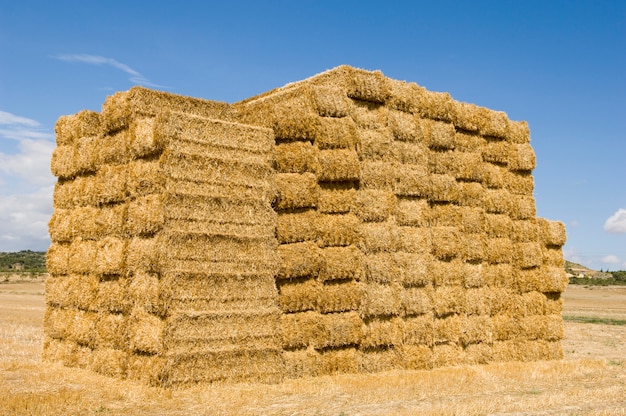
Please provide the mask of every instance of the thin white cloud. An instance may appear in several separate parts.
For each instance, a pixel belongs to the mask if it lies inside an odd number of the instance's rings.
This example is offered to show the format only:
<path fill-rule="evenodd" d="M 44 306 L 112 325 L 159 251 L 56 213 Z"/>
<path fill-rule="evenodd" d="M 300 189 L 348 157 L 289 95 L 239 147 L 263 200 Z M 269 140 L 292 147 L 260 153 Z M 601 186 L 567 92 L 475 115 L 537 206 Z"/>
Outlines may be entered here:
<path fill-rule="evenodd" d="M 75 62 L 84 63 L 92 65 L 107 65 L 124 72 L 130 76 L 129 80 L 134 83 L 149 87 L 162 88 L 168 88 L 166 87 L 152 83 L 139 72 L 127 65 L 112 58 L 95 55 L 85 54 L 63 54 L 55 57 L 57 59 L 68 62 Z"/>
<path fill-rule="evenodd" d="M 33 127 L 37 127 L 41 124 L 35 120 L 30 119 L 25 117 L 18 116 L 11 113 L 0 110 L 0 125 L 25 125 Z"/>
<path fill-rule="evenodd" d="M 626 209 L 620 208 L 617 212 L 607 219 L 604 225 L 604 230 L 610 233 L 626 233 Z"/>
<path fill-rule="evenodd" d="M 609 264 L 618 264 L 620 263 L 620 259 L 617 256 L 613 255 L 606 255 L 600 260 L 604 263 Z"/>
<path fill-rule="evenodd" d="M 50 171 L 50 160 L 55 146 L 53 142 L 46 140 L 21 139 L 18 146 L 19 152 L 15 154 L 0 152 L 0 178 L 5 182 L 15 182 L 19 181 L 27 185 L 39 186 L 48 185 L 54 182 L 54 178 Z"/>
<path fill-rule="evenodd" d="M 50 243 L 47 225 L 52 213 L 52 199 L 53 185 L 40 188 L 32 192 L 7 195 L 3 195 L 0 199 L 0 251 L 7 252 L 29 249 L 45 251 Z"/>

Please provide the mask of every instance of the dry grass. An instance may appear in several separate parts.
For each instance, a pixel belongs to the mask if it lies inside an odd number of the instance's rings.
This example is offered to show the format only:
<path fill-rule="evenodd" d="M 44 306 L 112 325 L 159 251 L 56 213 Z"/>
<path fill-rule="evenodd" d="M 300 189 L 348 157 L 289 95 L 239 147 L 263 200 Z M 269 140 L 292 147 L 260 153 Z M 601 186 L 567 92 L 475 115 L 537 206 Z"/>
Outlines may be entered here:
<path fill-rule="evenodd" d="M 89 371 L 41 362 L 41 347 L 43 338 L 42 321 L 44 306 L 42 283 L 0 284 L 0 414 L 23 415 L 57 415 L 66 414 L 89 415 L 150 415 L 157 414 L 180 415 L 350 415 L 452 415 L 626 415 L 626 328 L 622 326 L 565 322 L 564 360 L 526 363 L 501 363 L 477 366 L 447 367 L 426 371 L 394 371 L 375 374 L 341 375 L 290 380 L 278 385 L 252 384 L 214 384 L 176 390 L 150 387 L 134 382 L 106 377 Z M 580 287 L 565 291 L 565 315 L 597 316 L 603 305 L 612 299 L 611 316 L 625 318 L 626 310 L 623 292 L 595 289 L 581 298 Z"/>

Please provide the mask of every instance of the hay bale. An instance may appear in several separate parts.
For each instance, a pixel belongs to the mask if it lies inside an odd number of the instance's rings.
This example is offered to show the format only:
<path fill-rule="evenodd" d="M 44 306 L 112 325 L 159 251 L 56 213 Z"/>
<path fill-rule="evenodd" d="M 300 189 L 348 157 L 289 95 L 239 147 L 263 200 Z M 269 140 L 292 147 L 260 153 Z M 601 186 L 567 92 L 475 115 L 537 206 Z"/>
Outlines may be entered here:
<path fill-rule="evenodd" d="M 432 293 L 431 303 L 433 306 L 433 311 L 436 317 L 441 318 L 453 314 L 461 314 L 467 309 L 465 291 L 461 286 L 441 286 L 440 287 L 436 287 Z"/>
<path fill-rule="evenodd" d="M 364 160 L 361 164 L 361 173 L 359 182 L 361 189 L 371 189 L 395 191 L 396 171 L 397 166 L 391 163 L 379 161 L 370 161 Z"/>
<path fill-rule="evenodd" d="M 341 118 L 321 117 L 317 124 L 318 129 L 315 134 L 314 143 L 319 149 L 332 149 L 336 148 L 355 149 L 359 141 L 359 139 L 354 121 L 349 117 Z"/>
<path fill-rule="evenodd" d="M 408 198 L 404 197 L 397 199 L 397 203 L 395 207 L 395 216 L 397 224 L 401 226 L 413 226 L 417 227 L 427 225 L 427 216 L 429 209 L 429 205 L 427 199 L 415 198 Z"/>
<path fill-rule="evenodd" d="M 488 343 L 478 343 L 476 344 L 472 344 L 465 347 L 465 364 L 470 365 L 485 364 L 489 363 L 493 361 L 492 356 L 492 346 Z"/>
<path fill-rule="evenodd" d="M 470 288 L 481 287 L 485 285 L 485 279 L 483 273 L 483 266 L 482 262 L 474 261 L 476 262 L 467 262 L 462 268 L 464 275 L 463 284 L 465 288 Z"/>
<path fill-rule="evenodd" d="M 357 373 L 359 369 L 359 361 L 360 356 L 359 352 L 356 348 L 348 347 L 349 348 L 327 349 L 320 352 L 319 359 L 319 375 L 329 375 L 349 373 Z"/>
<path fill-rule="evenodd" d="M 70 246 L 68 245 L 56 243 L 52 243 L 48 249 L 46 255 L 46 269 L 48 273 L 53 276 L 62 275 L 66 274 L 70 272 L 69 262 Z"/>
<path fill-rule="evenodd" d="M 493 312 L 498 310 L 498 308 L 493 308 L 496 298 L 500 293 L 495 289 L 478 286 L 473 287 L 466 285 L 465 302 L 465 313 L 469 316 L 491 316 Z"/>
<path fill-rule="evenodd" d="M 368 320 L 366 320 L 362 330 L 363 332 L 360 342 L 360 348 L 363 349 L 401 345 L 403 340 L 404 327 L 403 320 L 397 317 L 393 317 L 389 318 L 375 318 Z"/>
<path fill-rule="evenodd" d="M 57 177 L 65 179 L 72 179 L 78 172 L 74 158 L 74 153 L 75 151 L 74 146 L 68 145 L 60 145 L 55 148 L 52 155 L 50 165 L 52 174 Z"/>
<path fill-rule="evenodd" d="M 366 281 L 369 283 L 378 283 L 387 284 L 393 282 L 402 282 L 401 275 L 403 268 L 397 261 L 394 253 L 383 252 L 370 255 L 364 257 L 364 265 Z"/>
<path fill-rule="evenodd" d="M 512 241 L 508 238 L 486 238 L 485 255 L 485 260 L 489 263 L 493 264 L 510 263 L 513 261 L 515 254 L 515 248 Z"/>
<path fill-rule="evenodd" d="M 133 308 L 138 308 L 150 314 L 158 316 L 163 316 L 166 312 L 165 300 L 161 298 L 161 293 L 159 279 L 158 275 L 144 271 L 135 271 L 130 279 L 127 291 L 129 297 L 133 303 Z"/>
<path fill-rule="evenodd" d="M 311 377 L 319 375 L 320 365 L 320 355 L 314 348 L 310 347 L 311 348 L 292 350 L 284 350 L 282 353 L 282 357 L 284 362 L 285 374 L 285 378 L 296 378 Z"/>
<path fill-rule="evenodd" d="M 315 227 L 312 231 L 316 233 L 317 242 L 320 247 L 339 246 L 347 246 L 355 244 L 358 240 L 359 236 L 359 221 L 357 217 L 352 214 L 342 215 L 336 215 L 322 214 L 315 217 Z"/>
<path fill-rule="evenodd" d="M 349 114 L 350 106 L 350 101 L 343 90 L 335 86 L 317 86 L 309 88 L 309 91 L 312 103 L 318 115 L 325 117 L 345 117 Z"/>
<path fill-rule="evenodd" d="M 278 216 L 276 228 L 276 237 L 279 243 L 283 244 L 290 243 L 295 243 L 310 240 L 315 240 L 317 236 L 316 227 L 320 221 L 318 220 L 318 216 L 314 210 L 306 210 L 306 211 L 295 213 L 284 213 Z"/>
<path fill-rule="evenodd" d="M 397 316 L 401 314 L 402 300 L 402 287 L 398 284 L 392 284 L 386 285 L 382 284 L 370 283 L 364 287 L 363 298 L 360 307 L 360 314 L 363 318 L 367 318 L 379 316 Z"/>
<path fill-rule="evenodd" d="M 128 347 L 128 333 L 127 328 L 128 320 L 126 316 L 121 314 L 101 312 L 98 314 L 95 326 L 95 343 L 96 349 L 109 349 L 126 350 Z"/>
<path fill-rule="evenodd" d="M 127 277 L 107 276 L 105 280 L 101 280 L 99 284 L 96 299 L 96 303 L 98 311 L 106 311 L 112 313 L 129 313 L 133 305 L 133 300 L 128 295 L 129 280 Z"/>
<path fill-rule="evenodd" d="M 551 221 L 541 218 L 537 218 L 537 224 L 539 228 L 541 235 L 541 240 L 546 246 L 551 247 L 561 247 L 565 244 L 566 240 L 566 232 L 564 224 L 561 222 L 555 221 Z"/>
<path fill-rule="evenodd" d="M 309 241 L 300 243 L 286 244 L 278 245 L 279 267 L 277 277 L 283 279 L 289 279 L 301 277 L 317 277 L 323 265 L 323 261 L 319 247 L 314 243 Z"/>
<path fill-rule="evenodd" d="M 391 95 L 386 104 L 389 108 L 403 112 L 414 114 L 418 112 L 420 104 L 419 98 L 423 95 L 425 89 L 414 82 L 408 82 L 390 79 L 389 78 L 388 83 Z"/>
<path fill-rule="evenodd" d="M 432 313 L 427 313 L 422 315 L 413 317 L 406 317 L 404 320 L 404 338 L 403 342 L 405 346 L 410 345 L 420 345 L 431 348 L 434 344 L 434 321 Z"/>
<path fill-rule="evenodd" d="M 329 336 L 323 315 L 313 311 L 307 311 L 305 312 L 281 314 L 281 321 L 282 345 L 283 349 L 307 348 L 305 347 L 319 348 L 323 347 Z"/>
<path fill-rule="evenodd" d="M 513 220 L 527 220 L 532 219 L 536 217 L 536 206 L 535 201 L 533 197 L 528 195 L 511 195 L 511 200 L 509 206 L 509 214 Z"/>
<path fill-rule="evenodd" d="M 435 260 L 431 262 L 428 269 L 432 279 L 434 286 L 455 285 L 459 286 L 463 284 L 467 271 L 467 264 L 462 260 L 449 258 L 444 260 Z"/>
<path fill-rule="evenodd" d="M 72 341 L 54 339 L 46 337 L 44 341 L 42 360 L 46 362 L 59 362 L 68 367 L 86 368 L 90 365 L 92 358 L 92 350 L 88 347 L 78 345 Z"/>
<path fill-rule="evenodd" d="M 520 144 L 528 143 L 530 140 L 530 133 L 529 128 L 527 122 L 523 121 L 511 121 L 509 120 L 507 128 L 507 140 L 513 143 Z"/>
<path fill-rule="evenodd" d="M 513 231 L 513 223 L 511 219 L 508 215 L 500 214 L 491 214 L 487 213 L 485 216 L 485 230 L 488 237 L 497 238 L 508 238 L 512 237 Z"/>
<path fill-rule="evenodd" d="M 426 228 L 401 226 L 396 228 L 399 242 L 397 248 L 400 251 L 411 253 L 430 253 L 431 249 L 431 243 L 430 234 Z"/>
<path fill-rule="evenodd" d="M 388 131 L 374 130 L 361 130 L 359 134 L 359 140 L 358 155 L 361 160 L 393 162 L 396 156 L 393 151 L 393 138 Z"/>
<path fill-rule="evenodd" d="M 405 345 L 400 348 L 402 359 L 403 367 L 408 369 L 417 370 L 432 369 L 434 364 L 432 348 L 425 345 Z"/>
<path fill-rule="evenodd" d="M 483 180 L 482 182 L 485 187 L 491 189 L 499 189 L 504 187 L 506 183 L 506 178 L 508 171 L 506 167 L 504 167 L 489 163 L 485 163 L 482 167 L 483 171 Z"/>
<path fill-rule="evenodd" d="M 460 246 L 461 248 L 460 257 L 467 262 L 474 263 L 482 261 L 485 257 L 486 243 L 486 239 L 483 233 L 473 233 L 469 234 L 461 234 L 460 239 L 461 241 Z"/>
<path fill-rule="evenodd" d="M 403 368 L 402 363 L 403 359 L 400 349 L 394 346 L 390 347 L 361 348 L 358 363 L 358 371 L 364 373 L 371 373 L 391 370 L 399 368 Z"/>
<path fill-rule="evenodd" d="M 446 203 L 458 201 L 459 195 L 459 184 L 454 177 L 454 176 L 446 174 L 434 174 L 429 176 L 426 182 L 427 184 L 427 190 L 426 195 L 423 194 L 422 190 L 415 192 L 423 196 L 428 196 L 429 200 L 433 202 L 444 202 Z"/>
<path fill-rule="evenodd" d="M 126 266 L 128 270 L 136 273 L 141 272 L 150 272 L 157 273 L 162 270 L 164 260 L 163 255 L 160 251 L 162 244 L 157 238 L 154 237 L 150 238 L 134 237 L 128 241 L 126 256 Z"/>
<path fill-rule="evenodd" d="M 334 280 L 344 280 L 348 279 L 355 280 L 361 280 L 365 274 L 363 253 L 353 245 L 342 247 L 327 247 L 321 250 L 321 255 L 322 261 L 320 270 L 317 278 L 322 282 Z"/>
<path fill-rule="evenodd" d="M 127 244 L 127 240 L 113 237 L 106 237 L 97 243 L 97 252 L 94 265 L 92 266 L 97 273 L 103 275 L 120 275 L 125 272 Z"/>
<path fill-rule="evenodd" d="M 564 268 L 565 266 L 565 261 L 563 257 L 563 252 L 561 248 L 555 248 L 553 245 L 548 247 L 543 247 L 542 250 L 543 265 Z"/>
<path fill-rule="evenodd" d="M 332 182 L 339 181 L 355 181 L 359 179 L 360 175 L 360 165 L 358 156 L 355 150 L 349 149 L 329 149 L 319 151 L 319 160 L 320 168 L 318 176 L 318 181 L 328 181 Z"/>
<path fill-rule="evenodd" d="M 396 199 L 394 194 L 388 191 L 370 190 L 363 190 L 356 193 L 353 205 L 350 212 L 354 213 L 362 222 L 378 222 L 385 221 L 395 211 Z"/>
<path fill-rule="evenodd" d="M 70 244 L 70 249 L 69 266 L 72 273 L 89 274 L 93 269 L 96 259 L 97 251 L 97 242 L 92 240 L 84 240 L 81 238 L 77 238 Z"/>
<path fill-rule="evenodd" d="M 282 311 L 288 313 L 313 311 L 318 309 L 318 300 L 322 299 L 321 295 L 322 287 L 321 283 L 314 279 L 299 279 L 294 281 L 286 281 L 279 283 L 278 288 L 279 293 L 278 300 L 278 304 Z"/>
<path fill-rule="evenodd" d="M 483 209 L 478 207 L 465 206 L 459 209 L 461 227 L 460 229 L 465 233 L 469 234 L 476 233 L 476 234 L 480 233 L 485 234 L 486 226 L 486 218 L 485 213 Z"/>
<path fill-rule="evenodd" d="M 520 243 L 514 244 L 514 254 L 513 259 L 516 266 L 522 269 L 526 269 L 541 266 L 543 263 L 543 256 L 542 247 L 539 242 L 526 242 L 524 243 Z"/>
<path fill-rule="evenodd" d="M 521 195 L 532 196 L 534 189 L 534 179 L 531 172 L 525 171 L 504 171 L 503 185 L 506 190 L 515 195 Z"/>
<path fill-rule="evenodd" d="M 129 169 L 127 164 L 121 165 L 105 165 L 97 172 L 94 183 L 95 187 L 92 197 L 94 201 L 94 205 L 99 204 L 107 204 L 121 202 L 127 200 L 127 186 L 129 178 Z"/>
<path fill-rule="evenodd" d="M 493 331 L 492 326 L 492 320 L 489 316 L 481 315 L 479 316 L 469 316 L 462 320 L 463 326 L 459 341 L 463 346 L 468 347 L 471 345 L 490 345 L 492 342 L 492 335 Z"/>
<path fill-rule="evenodd" d="M 372 130 L 383 129 L 388 126 L 388 113 L 387 108 L 379 103 L 368 102 L 366 101 L 354 100 L 351 107 L 350 117 L 353 119 L 357 127 L 361 129 Z"/>
<path fill-rule="evenodd" d="M 462 345 L 462 337 L 466 336 L 466 332 L 469 328 L 468 323 L 468 319 L 465 315 L 451 314 L 434 320 L 434 338 L 435 346 L 439 344 L 449 343 L 457 345 Z"/>
<path fill-rule="evenodd" d="M 535 218 L 526 220 L 512 221 L 512 229 L 511 238 L 513 242 L 520 243 L 524 243 L 537 242 L 539 239 L 539 228 L 535 219 Z"/>
<path fill-rule="evenodd" d="M 73 115 L 61 116 L 55 125 L 56 142 L 58 146 L 69 145 L 73 144 L 79 139 L 83 137 L 95 136 L 99 133 L 101 124 L 100 114 L 93 111 L 84 110 Z"/>
<path fill-rule="evenodd" d="M 424 133 L 418 117 L 412 114 L 408 114 L 405 112 L 389 110 L 388 124 L 393 136 L 394 140 L 396 140 L 404 142 L 419 143 L 424 141 Z"/>
<path fill-rule="evenodd" d="M 454 344 L 440 344 L 433 347 L 433 363 L 435 367 L 458 366 L 466 361 L 465 353 L 462 347 L 458 345 Z"/>
<path fill-rule="evenodd" d="M 353 182 L 327 182 L 321 184 L 318 196 L 317 208 L 318 212 L 326 214 L 342 214 L 350 212 L 351 209 L 354 203 L 355 196 L 357 191 L 354 188 Z"/>
<path fill-rule="evenodd" d="M 162 386 L 166 378 L 167 369 L 166 366 L 166 360 L 164 357 L 155 355 L 147 355 L 129 354 L 127 360 L 127 375 L 129 379 L 139 381 L 145 385 L 156 386 Z"/>
<path fill-rule="evenodd" d="M 396 195 L 400 196 L 417 197 L 424 197 L 428 196 L 437 198 L 433 196 L 448 198 L 452 192 L 448 189 L 442 189 L 436 186 L 440 183 L 433 181 L 433 177 L 427 174 L 427 167 L 423 165 L 401 164 L 395 166 L 393 189 Z"/>
<path fill-rule="evenodd" d="M 420 121 L 429 148 L 434 149 L 446 150 L 455 148 L 455 136 L 456 134 L 454 125 L 444 122 L 425 119 Z"/>
<path fill-rule="evenodd" d="M 101 135 L 99 139 L 99 145 L 94 156 L 97 166 L 125 164 L 131 161 L 130 144 L 131 137 L 129 130 L 122 130 L 106 135 Z"/>
<path fill-rule="evenodd" d="M 514 196 L 507 191 L 502 189 L 487 189 L 485 194 L 484 203 L 485 212 L 492 214 L 499 214 L 510 215 L 514 211 L 518 211 L 524 208 L 515 206 Z"/>
<path fill-rule="evenodd" d="M 140 118 L 134 119 L 130 122 L 129 131 L 130 135 L 129 140 L 129 151 L 133 159 L 147 158 L 159 154 L 163 151 L 167 144 L 163 136 L 155 133 L 157 123 L 154 117 L 142 117 Z"/>
<path fill-rule="evenodd" d="M 510 287 L 513 277 L 513 266 L 508 263 L 489 263 L 487 260 L 487 263 L 483 269 L 483 274 L 484 280 L 486 285 L 492 287 L 497 287 L 501 288 L 506 287 Z"/>
<path fill-rule="evenodd" d="M 52 241 L 58 243 L 65 243 L 70 242 L 75 238 L 75 233 L 72 227 L 72 222 L 73 212 L 71 209 L 55 208 L 48 225 L 49 227 L 49 233 Z"/>
<path fill-rule="evenodd" d="M 356 69 L 352 69 L 348 73 L 347 96 L 354 99 L 376 103 L 384 103 L 390 96 L 390 89 L 387 83 L 387 78 L 379 71 L 370 72 Z"/>
<path fill-rule="evenodd" d="M 398 232 L 398 228 L 393 221 L 386 221 L 388 222 L 372 223 L 361 223 L 359 228 L 357 229 L 360 235 L 356 246 L 367 255 L 382 252 L 393 252 L 398 251 L 400 242 Z"/>
<path fill-rule="evenodd" d="M 286 173 L 298 173 L 302 174 L 308 172 L 316 174 L 320 171 L 319 158 L 319 149 L 307 141 L 295 141 L 277 144 L 275 148 L 275 164 L 277 172 Z"/>
<path fill-rule="evenodd" d="M 321 285 L 319 291 L 315 293 L 317 296 L 316 303 L 318 311 L 325 314 L 330 313 L 354 311 L 358 311 L 360 307 L 363 296 L 364 284 L 353 280 L 347 281 L 328 281 Z"/>
<path fill-rule="evenodd" d="M 449 226 L 436 226 L 430 228 L 431 239 L 432 243 L 431 248 L 431 252 L 437 259 L 444 260 L 450 259 L 455 257 L 459 254 L 461 247 L 460 234 L 457 227 Z"/>
<path fill-rule="evenodd" d="M 277 191 L 277 196 L 274 205 L 275 209 L 281 210 L 286 209 L 311 208 L 317 206 L 318 192 L 318 187 L 316 175 L 309 173 L 300 174 L 294 173 L 277 173 L 274 180 Z"/>
<path fill-rule="evenodd" d="M 165 184 L 165 179 L 161 169 L 161 163 L 157 160 L 138 160 L 129 164 L 129 174 L 128 191 L 131 198 L 145 197 L 151 194 L 158 194 L 164 192 Z"/>
<path fill-rule="evenodd" d="M 426 314 L 432 310 L 431 299 L 433 295 L 432 293 L 433 289 L 432 286 L 426 286 L 422 287 L 411 287 L 405 288 L 402 292 L 402 304 L 403 316 L 410 317 Z"/>
<path fill-rule="evenodd" d="M 433 278 L 431 271 L 431 266 L 433 259 L 431 255 L 424 253 L 402 252 L 397 252 L 393 254 L 394 259 L 400 270 L 399 276 L 392 279 L 395 281 L 400 280 L 405 287 L 420 287 L 432 284 Z"/>
<path fill-rule="evenodd" d="M 130 349 L 135 352 L 154 354 L 158 354 L 164 352 L 164 346 L 165 322 L 159 317 L 149 313 L 144 309 L 140 307 L 134 307 L 128 319 L 128 340 Z"/>
<path fill-rule="evenodd" d="M 391 144 L 390 148 L 391 154 L 391 160 L 399 162 L 403 164 L 417 165 L 428 166 L 428 160 L 431 153 L 427 146 L 423 143 L 413 143 L 394 140 Z"/>
<path fill-rule="evenodd" d="M 485 146 L 487 142 L 477 131 L 471 131 L 468 129 L 463 130 L 457 128 L 455 132 L 455 149 L 462 152 L 480 152 L 483 146 Z"/>

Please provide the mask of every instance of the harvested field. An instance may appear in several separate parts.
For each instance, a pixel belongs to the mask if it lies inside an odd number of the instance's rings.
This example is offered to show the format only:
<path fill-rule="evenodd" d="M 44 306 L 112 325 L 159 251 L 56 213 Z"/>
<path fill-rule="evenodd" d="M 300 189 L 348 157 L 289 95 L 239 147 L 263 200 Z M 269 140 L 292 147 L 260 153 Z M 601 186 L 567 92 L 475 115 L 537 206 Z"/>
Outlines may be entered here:
<path fill-rule="evenodd" d="M 56 363 L 41 363 L 43 336 L 44 286 L 42 282 L 13 283 L 0 283 L 0 415 L 60 415 L 64 414 L 143 415 L 163 414 L 172 415 L 398 415 L 622 415 L 626 414 L 626 325 L 608 325 L 626 319 L 626 289 L 611 287 L 586 288 L 570 285 L 563 294 L 565 335 L 563 341 L 564 359 L 559 361 L 514 362 L 472 366 L 444 367 L 431 370 L 396 370 L 372 374 L 346 374 L 289 380 L 277 385 L 247 383 L 202 385 L 184 389 L 152 388 L 138 382 L 116 379 L 78 368 L 68 368 Z M 592 318 L 598 323 L 572 322 L 569 317 Z"/>

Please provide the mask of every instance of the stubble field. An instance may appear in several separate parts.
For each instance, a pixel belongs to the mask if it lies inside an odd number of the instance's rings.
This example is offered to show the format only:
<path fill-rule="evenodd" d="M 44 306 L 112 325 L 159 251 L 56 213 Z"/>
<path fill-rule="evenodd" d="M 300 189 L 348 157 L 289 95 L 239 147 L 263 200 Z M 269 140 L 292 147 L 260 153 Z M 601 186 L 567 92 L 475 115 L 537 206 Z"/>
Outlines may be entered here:
<path fill-rule="evenodd" d="M 441 368 L 429 371 L 395 371 L 369 375 L 341 375 L 287 381 L 279 385 L 246 384 L 202 386 L 178 390 L 154 388 L 97 375 L 87 371 L 41 362 L 43 336 L 44 284 L 40 282 L 12 282 L 0 284 L 0 415 L 324 415 L 622 415 L 626 414 L 626 287 L 589 288 L 569 286 L 564 295 L 565 336 L 563 343 L 565 358 L 560 362 L 506 363 L 454 368 Z"/>

